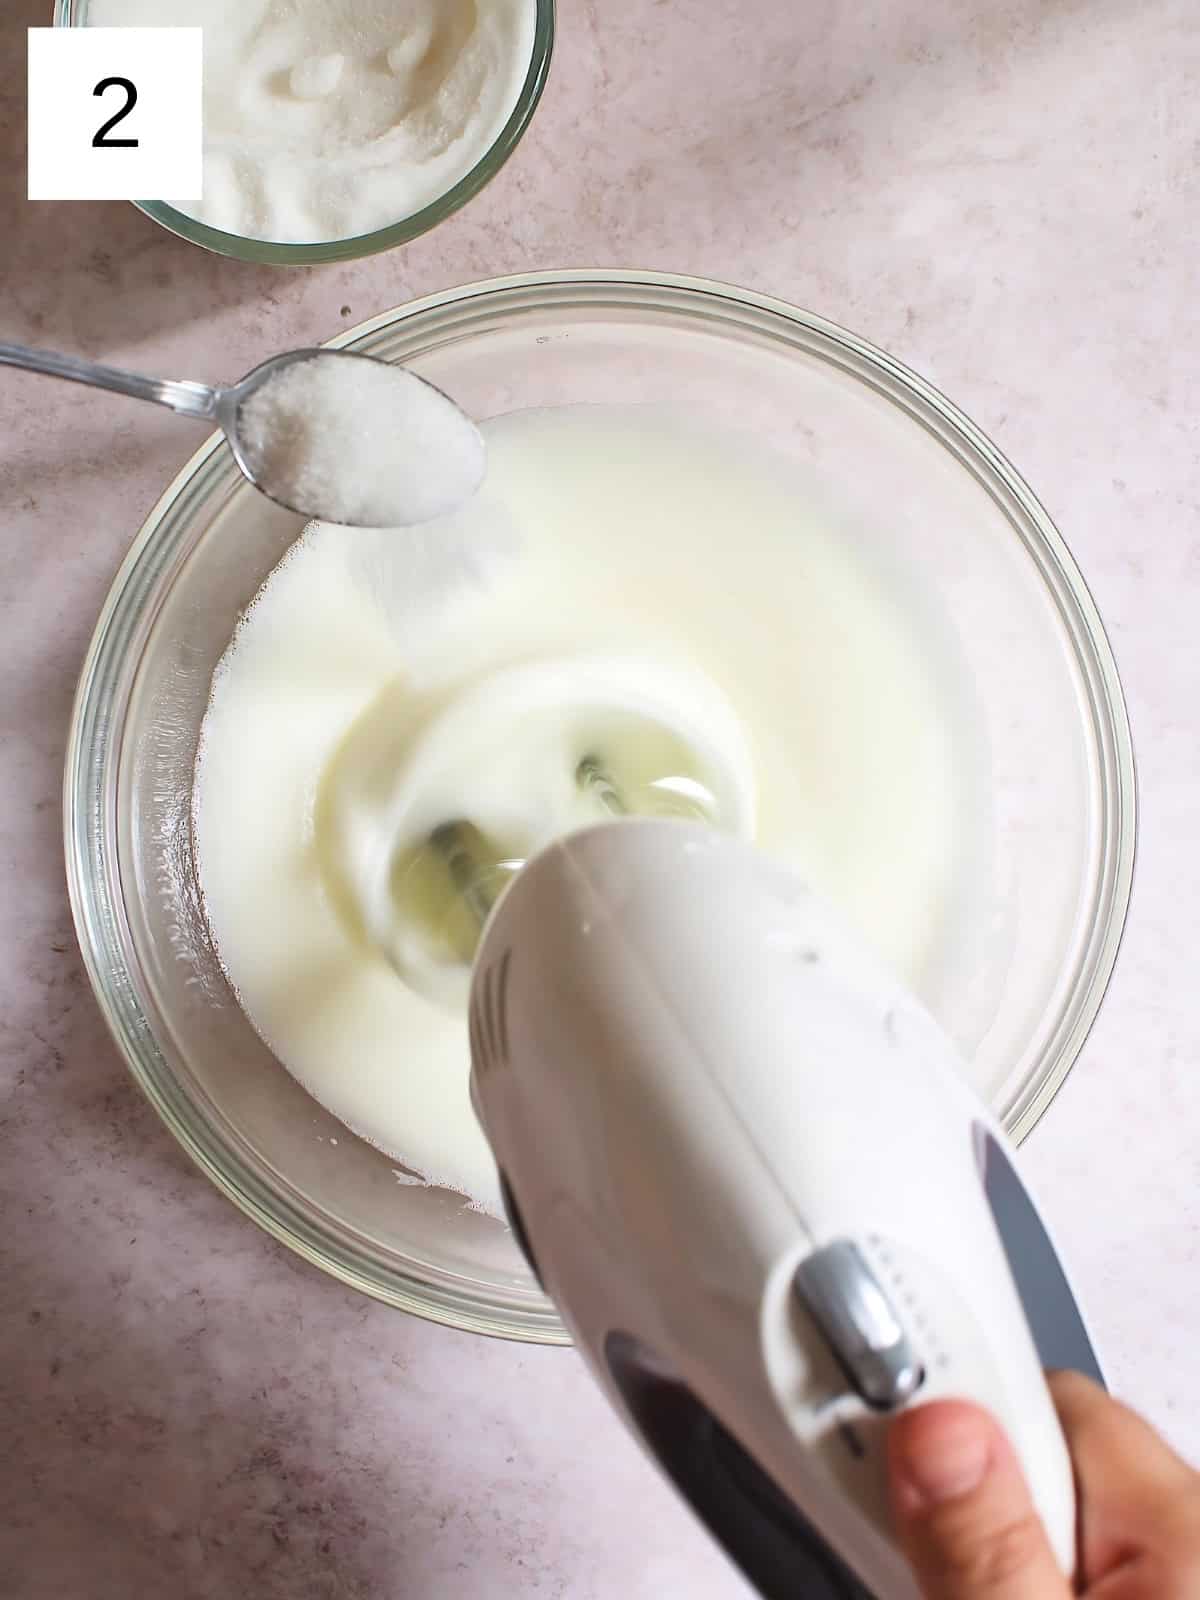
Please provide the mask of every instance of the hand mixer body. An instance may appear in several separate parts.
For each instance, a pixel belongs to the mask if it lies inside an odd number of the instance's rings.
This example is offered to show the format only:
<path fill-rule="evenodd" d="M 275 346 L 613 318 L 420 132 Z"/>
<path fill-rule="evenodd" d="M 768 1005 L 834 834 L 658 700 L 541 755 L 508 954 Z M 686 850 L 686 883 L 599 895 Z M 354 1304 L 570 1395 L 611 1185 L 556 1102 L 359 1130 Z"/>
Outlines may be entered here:
<path fill-rule="evenodd" d="M 914 1597 L 916 1590 L 891 1538 L 885 1500 L 882 1439 L 896 1408 L 942 1395 L 971 1396 L 995 1412 L 1014 1441 L 1064 1569 L 1073 1562 L 1074 1508 L 1070 1466 L 985 1181 L 989 1163 L 1014 1183 L 1000 1130 L 965 1085 L 952 1048 L 933 1021 L 838 925 L 801 883 L 744 845 L 681 823 L 623 822 L 577 834 L 547 850 L 519 876 L 490 920 L 476 963 L 471 1012 L 474 1094 L 526 1252 L 610 1398 L 763 1595 Z M 1059 1274 L 1075 1344 L 1095 1369 L 1078 1314 Z"/>

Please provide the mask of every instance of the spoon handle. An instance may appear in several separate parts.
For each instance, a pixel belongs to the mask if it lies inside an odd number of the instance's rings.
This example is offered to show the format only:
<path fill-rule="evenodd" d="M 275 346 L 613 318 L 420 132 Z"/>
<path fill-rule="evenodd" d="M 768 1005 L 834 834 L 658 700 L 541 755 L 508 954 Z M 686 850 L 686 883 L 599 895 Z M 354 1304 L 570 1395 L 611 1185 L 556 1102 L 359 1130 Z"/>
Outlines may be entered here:
<path fill-rule="evenodd" d="M 190 382 L 157 379 L 130 373 L 76 357 L 0 342 L 0 365 L 7 365 L 100 388 L 162 405 L 184 415 L 207 419 L 215 418 L 220 391 L 209 386 Z"/>

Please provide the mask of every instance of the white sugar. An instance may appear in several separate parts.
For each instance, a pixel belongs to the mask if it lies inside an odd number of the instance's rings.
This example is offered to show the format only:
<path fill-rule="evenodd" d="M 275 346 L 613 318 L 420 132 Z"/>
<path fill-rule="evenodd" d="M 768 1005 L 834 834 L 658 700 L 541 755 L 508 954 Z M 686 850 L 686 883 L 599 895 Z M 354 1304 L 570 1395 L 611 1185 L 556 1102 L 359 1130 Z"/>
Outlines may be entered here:
<path fill-rule="evenodd" d="M 285 367 L 245 401 L 239 413 L 239 433 L 247 462 L 260 486 L 273 498 L 302 513 L 322 520 L 366 527 L 399 527 L 425 522 L 465 504 L 477 490 L 485 471 L 485 448 L 479 431 L 446 396 L 403 368 L 332 351 Z"/>
<path fill-rule="evenodd" d="M 289 80 L 291 91 L 298 99 L 309 100 L 321 98 L 331 94 L 340 80 L 345 63 L 345 57 L 339 53 L 334 53 L 305 58 L 292 67 Z"/>
<path fill-rule="evenodd" d="M 210 226 L 244 237 L 295 244 L 347 239 L 399 223 L 444 198 L 494 152 L 525 88 L 537 34 L 537 0 L 90 0 L 83 8 L 88 26 L 189 26 L 204 29 L 204 198 L 161 196 Z"/>

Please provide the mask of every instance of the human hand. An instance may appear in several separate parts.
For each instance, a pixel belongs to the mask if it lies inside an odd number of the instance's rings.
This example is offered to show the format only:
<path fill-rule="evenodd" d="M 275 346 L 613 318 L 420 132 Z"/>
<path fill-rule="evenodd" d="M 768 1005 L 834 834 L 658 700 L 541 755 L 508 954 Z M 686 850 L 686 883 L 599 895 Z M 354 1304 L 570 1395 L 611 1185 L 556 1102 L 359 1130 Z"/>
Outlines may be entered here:
<path fill-rule="evenodd" d="M 1068 1600 L 1079 1593 L 1093 1600 L 1200 1600 L 1200 1476 L 1181 1460 L 1144 1420 L 1077 1373 L 1059 1373 L 1049 1381 L 1075 1471 L 1079 1509 L 1078 1585 L 1074 1590 L 1058 1566 L 1015 1455 L 1001 1428 L 987 1413 L 963 1401 L 939 1401 L 904 1412 L 890 1428 L 888 1446 L 892 1508 L 899 1539 L 926 1600 Z"/>

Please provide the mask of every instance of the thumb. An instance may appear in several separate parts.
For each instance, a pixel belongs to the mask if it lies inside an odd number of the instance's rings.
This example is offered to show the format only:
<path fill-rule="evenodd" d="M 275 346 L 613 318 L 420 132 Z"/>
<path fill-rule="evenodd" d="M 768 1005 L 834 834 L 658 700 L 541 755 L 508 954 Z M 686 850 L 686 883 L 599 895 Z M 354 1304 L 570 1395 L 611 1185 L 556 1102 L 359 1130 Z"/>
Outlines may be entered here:
<path fill-rule="evenodd" d="M 1057 1563 L 1015 1455 L 1001 1428 L 986 1412 L 965 1402 L 950 1400 L 930 1403 L 902 1414 L 891 1426 L 888 1438 L 890 1492 L 896 1532 L 926 1600 L 1067 1600 L 1072 1592 Z"/>

